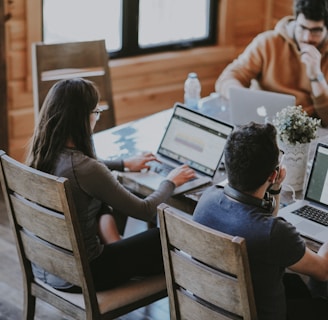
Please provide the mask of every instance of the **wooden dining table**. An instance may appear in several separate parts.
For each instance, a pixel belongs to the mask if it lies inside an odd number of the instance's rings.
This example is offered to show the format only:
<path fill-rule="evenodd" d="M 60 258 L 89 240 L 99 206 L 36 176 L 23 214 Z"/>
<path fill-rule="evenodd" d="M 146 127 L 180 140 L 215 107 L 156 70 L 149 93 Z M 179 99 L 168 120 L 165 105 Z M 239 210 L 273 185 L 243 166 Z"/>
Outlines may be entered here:
<path fill-rule="evenodd" d="M 137 155 L 143 152 L 151 152 L 156 153 L 159 144 L 172 114 L 173 108 L 170 108 L 143 118 L 139 119 L 97 133 L 93 136 L 97 156 L 102 159 L 110 159 L 125 158 Z M 173 206 L 191 214 L 192 214 L 197 202 L 202 194 L 210 185 L 224 182 L 226 178 L 225 170 L 219 169 L 216 173 L 212 183 L 190 191 L 184 194 L 171 197 L 168 203 Z M 198 111 L 219 119 L 223 121 L 229 122 L 229 108 L 225 101 L 223 108 L 222 105 L 214 106 L 214 109 L 202 108 Z M 315 147 L 318 142 L 322 142 L 328 144 L 328 128 L 319 128 L 317 138 L 311 142 L 308 165 L 306 175 L 309 173 L 313 159 Z M 286 190 L 281 193 L 281 201 L 284 206 L 293 200 L 293 192 Z M 142 188 L 133 187 L 126 185 L 128 189 L 142 197 L 148 195 L 142 193 Z M 295 193 L 295 199 L 301 199 L 304 195 L 304 189 Z M 319 244 L 309 241 L 309 245 L 316 249 Z"/>

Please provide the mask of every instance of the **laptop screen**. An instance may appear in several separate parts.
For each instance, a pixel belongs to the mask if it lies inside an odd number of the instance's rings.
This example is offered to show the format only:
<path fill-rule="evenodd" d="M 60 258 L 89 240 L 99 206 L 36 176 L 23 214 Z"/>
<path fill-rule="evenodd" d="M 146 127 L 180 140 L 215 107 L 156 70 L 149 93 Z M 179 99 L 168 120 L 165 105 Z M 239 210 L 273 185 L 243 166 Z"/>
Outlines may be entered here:
<path fill-rule="evenodd" d="M 321 204 L 328 205 L 328 150 L 328 146 L 321 143 L 317 145 L 315 156 L 313 162 L 311 171 L 307 187 L 305 199 L 316 202 Z"/>
<path fill-rule="evenodd" d="M 158 153 L 180 163 L 185 163 L 194 169 L 209 176 L 214 176 L 222 157 L 226 140 L 233 128 L 233 126 L 211 118 L 176 104 L 173 115 L 172 116 L 159 147 Z"/>

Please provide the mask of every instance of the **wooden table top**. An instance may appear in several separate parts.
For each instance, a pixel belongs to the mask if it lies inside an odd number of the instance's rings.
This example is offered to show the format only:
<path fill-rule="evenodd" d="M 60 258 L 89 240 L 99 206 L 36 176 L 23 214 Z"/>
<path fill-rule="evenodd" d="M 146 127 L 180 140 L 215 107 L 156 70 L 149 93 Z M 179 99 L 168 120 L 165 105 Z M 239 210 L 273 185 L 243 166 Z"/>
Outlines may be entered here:
<path fill-rule="evenodd" d="M 136 155 L 146 151 L 156 153 L 157 149 L 173 110 L 171 108 L 146 117 L 94 134 L 94 140 L 97 156 L 103 159 L 109 159 L 124 158 Z M 179 208 L 187 212 L 192 213 L 195 206 L 202 193 L 209 185 L 188 192 L 180 196 L 172 197 L 170 204 Z M 316 143 L 321 142 L 328 144 L 328 128 L 319 128 L 318 134 L 318 138 L 311 142 L 309 158 L 307 170 L 308 175 L 312 164 Z M 227 120 L 227 110 L 225 109 L 223 113 L 219 110 L 212 110 L 210 115 L 225 121 Z M 282 204 L 287 204 L 293 201 L 291 191 L 283 191 L 281 198 Z M 214 178 L 213 183 L 218 183 L 226 179 L 225 170 L 218 170 Z M 295 198 L 300 199 L 304 197 L 303 191 L 295 192 Z M 314 244 L 314 248 L 317 248 L 317 244 Z"/>

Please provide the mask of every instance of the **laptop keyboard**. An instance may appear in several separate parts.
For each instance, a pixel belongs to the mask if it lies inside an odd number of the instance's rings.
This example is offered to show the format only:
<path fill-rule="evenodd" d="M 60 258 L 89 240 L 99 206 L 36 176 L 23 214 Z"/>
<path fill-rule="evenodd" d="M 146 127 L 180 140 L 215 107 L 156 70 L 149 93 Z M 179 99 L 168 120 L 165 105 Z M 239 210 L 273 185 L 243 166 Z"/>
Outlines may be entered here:
<path fill-rule="evenodd" d="M 328 226 L 328 213 L 319 209 L 306 205 L 292 212 L 293 213 L 295 214 L 303 217 L 316 222 L 325 226 Z"/>
<path fill-rule="evenodd" d="M 165 177 L 169 174 L 169 172 L 173 170 L 174 168 L 175 167 L 168 165 L 170 164 L 162 163 L 156 163 L 151 165 L 152 172 L 153 171 Z"/>
<path fill-rule="evenodd" d="M 168 177 L 167 176 L 175 167 L 172 166 L 166 163 L 160 163 L 156 162 L 153 164 L 151 164 L 151 169 L 154 173 L 155 172 L 164 177 Z M 198 178 L 196 177 L 193 178 L 188 181 L 192 181 Z"/>

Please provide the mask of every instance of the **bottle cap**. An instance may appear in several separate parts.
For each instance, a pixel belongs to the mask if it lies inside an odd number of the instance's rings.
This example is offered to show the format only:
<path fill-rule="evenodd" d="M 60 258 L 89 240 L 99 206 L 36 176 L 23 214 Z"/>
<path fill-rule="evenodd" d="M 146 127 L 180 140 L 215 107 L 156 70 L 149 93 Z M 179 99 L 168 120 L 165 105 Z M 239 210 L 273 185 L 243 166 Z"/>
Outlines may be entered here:
<path fill-rule="evenodd" d="M 188 77 L 191 78 L 197 78 L 197 73 L 193 72 L 192 72 L 188 74 Z"/>

